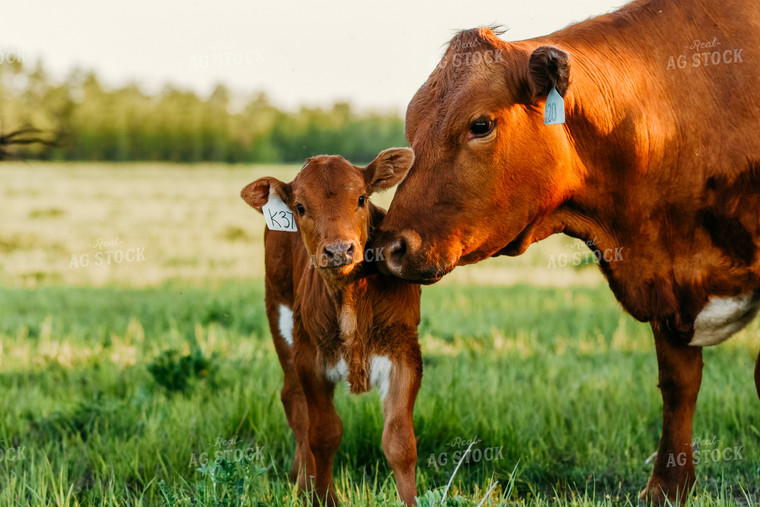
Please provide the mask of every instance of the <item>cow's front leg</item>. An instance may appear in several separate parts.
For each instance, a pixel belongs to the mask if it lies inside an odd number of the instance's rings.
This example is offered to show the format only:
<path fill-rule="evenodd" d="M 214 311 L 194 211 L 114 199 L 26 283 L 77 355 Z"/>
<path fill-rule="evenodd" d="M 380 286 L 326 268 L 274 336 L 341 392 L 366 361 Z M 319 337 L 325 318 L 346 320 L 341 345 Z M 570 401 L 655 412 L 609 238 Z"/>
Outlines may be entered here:
<path fill-rule="evenodd" d="M 701 347 L 689 347 L 670 332 L 660 323 L 653 323 L 652 328 L 654 333 L 659 369 L 659 386 L 663 400 L 663 430 L 653 471 L 646 488 L 641 494 L 641 498 L 659 504 L 664 504 L 667 500 L 683 504 L 696 480 L 692 449 L 692 421 L 701 381 L 703 364 Z"/>
<path fill-rule="evenodd" d="M 415 334 L 407 342 L 410 350 L 394 362 L 392 366 L 385 365 L 377 358 L 373 359 L 371 378 L 376 382 L 383 398 L 384 424 L 382 439 L 383 451 L 395 477 L 400 498 L 406 505 L 416 505 L 416 472 L 417 454 L 416 441 L 413 424 L 413 408 L 421 384 L 422 368 L 421 355 Z M 375 369 L 384 370 L 388 379 L 380 378 L 383 374 Z"/>
<path fill-rule="evenodd" d="M 332 471 L 333 459 L 342 438 L 343 427 L 342 422 L 335 409 L 333 399 L 335 386 L 315 364 L 316 351 L 302 354 L 300 350 L 297 359 L 297 367 L 307 404 L 309 419 L 309 445 L 314 461 L 316 475 L 313 483 L 314 505 L 318 505 L 317 499 L 327 505 L 337 505 L 337 501 L 332 484 Z"/>

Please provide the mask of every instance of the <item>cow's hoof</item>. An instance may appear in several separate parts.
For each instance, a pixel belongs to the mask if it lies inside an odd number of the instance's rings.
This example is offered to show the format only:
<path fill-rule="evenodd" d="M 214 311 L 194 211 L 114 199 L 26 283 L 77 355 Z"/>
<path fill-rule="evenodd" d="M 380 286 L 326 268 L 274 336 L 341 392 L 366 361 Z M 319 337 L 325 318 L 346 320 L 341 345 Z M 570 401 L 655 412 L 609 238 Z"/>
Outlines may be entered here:
<path fill-rule="evenodd" d="M 658 481 L 653 481 L 651 478 L 646 488 L 640 493 L 639 498 L 645 505 L 664 506 L 681 506 L 685 505 L 685 496 L 673 495 L 668 495 L 665 491 L 664 486 Z"/>
<path fill-rule="evenodd" d="M 657 491 L 652 491 L 648 487 L 640 492 L 639 499 L 646 505 L 650 505 L 661 506 L 666 505 L 670 501 L 667 497 L 661 490 Z"/>

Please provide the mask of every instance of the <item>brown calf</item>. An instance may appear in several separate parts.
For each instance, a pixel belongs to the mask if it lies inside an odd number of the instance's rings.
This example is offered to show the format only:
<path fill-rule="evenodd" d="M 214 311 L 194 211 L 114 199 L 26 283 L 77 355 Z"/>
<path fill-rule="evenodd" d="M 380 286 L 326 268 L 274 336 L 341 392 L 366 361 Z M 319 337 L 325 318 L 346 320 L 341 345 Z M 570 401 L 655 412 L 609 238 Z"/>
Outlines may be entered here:
<path fill-rule="evenodd" d="M 415 505 L 416 443 L 412 421 L 413 407 L 421 383 L 422 364 L 417 332 L 420 316 L 420 286 L 398 279 L 368 272 L 367 263 L 373 260 L 365 249 L 368 237 L 386 214 L 367 199 L 373 192 L 391 187 L 403 179 L 413 162 L 412 150 L 405 148 L 385 150 L 363 170 L 337 156 L 311 157 L 292 183 L 286 184 L 269 177 L 258 179 L 244 188 L 240 196 L 259 212 L 273 198 L 279 199 L 293 214 L 281 213 L 282 222 L 294 218 L 300 233 L 269 230 L 265 231 L 266 309 L 274 342 L 284 373 L 282 400 L 288 421 L 296 439 L 296 454 L 290 475 L 303 489 L 313 486 L 316 495 L 332 504 L 336 502 L 332 481 L 332 461 L 342 437 L 342 424 L 333 404 L 334 389 L 339 380 L 347 379 L 353 392 L 364 392 L 375 386 L 379 388 L 384 410 L 383 450 L 396 478 L 400 498 L 407 504 Z"/>
<path fill-rule="evenodd" d="M 385 251 L 385 270 L 411 281 L 433 283 L 458 265 L 477 262 L 495 255 L 520 255 L 531 244 L 557 232 L 583 240 L 605 254 L 599 263 L 617 299 L 635 318 L 651 323 L 655 340 L 663 405 L 663 429 L 654 469 L 643 496 L 659 503 L 685 495 L 696 479 L 692 455 L 692 420 L 702 376 L 702 348 L 723 342 L 749 322 L 760 308 L 760 106 L 756 94 L 760 87 L 760 2 L 756 0 L 637 0 L 619 10 L 536 39 L 507 43 L 487 28 L 464 31 L 454 37 L 440 63 L 408 104 L 405 133 L 416 155 L 413 169 L 398 189 L 376 241 Z M 689 459 L 669 467 L 669 460 L 685 452 Z M 760 358 L 754 376 L 760 393 Z"/>

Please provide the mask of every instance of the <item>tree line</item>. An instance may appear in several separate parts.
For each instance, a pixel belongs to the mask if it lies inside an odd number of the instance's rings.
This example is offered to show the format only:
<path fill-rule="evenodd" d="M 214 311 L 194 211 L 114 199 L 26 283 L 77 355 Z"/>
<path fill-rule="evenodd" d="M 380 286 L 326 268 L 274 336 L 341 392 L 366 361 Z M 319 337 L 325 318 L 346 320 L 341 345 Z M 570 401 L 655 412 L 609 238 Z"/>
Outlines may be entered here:
<path fill-rule="evenodd" d="M 403 129 L 403 120 L 397 113 L 380 111 L 358 112 L 348 102 L 338 102 L 328 107 L 302 107 L 295 111 L 285 111 L 275 106 L 263 91 L 240 97 L 219 84 L 208 97 L 168 84 L 155 94 L 146 93 L 135 81 L 117 88 L 104 86 L 95 73 L 78 69 L 71 72 L 62 80 L 54 81 L 39 61 L 31 67 L 18 60 L 0 63 L 0 133 L 35 128 L 42 143 L 22 143 L 14 147 L 12 154 L 22 157 L 56 161 L 164 161 L 177 162 L 276 163 L 299 162 L 314 154 L 340 154 L 355 162 L 370 161 L 385 147 L 406 145 Z"/>

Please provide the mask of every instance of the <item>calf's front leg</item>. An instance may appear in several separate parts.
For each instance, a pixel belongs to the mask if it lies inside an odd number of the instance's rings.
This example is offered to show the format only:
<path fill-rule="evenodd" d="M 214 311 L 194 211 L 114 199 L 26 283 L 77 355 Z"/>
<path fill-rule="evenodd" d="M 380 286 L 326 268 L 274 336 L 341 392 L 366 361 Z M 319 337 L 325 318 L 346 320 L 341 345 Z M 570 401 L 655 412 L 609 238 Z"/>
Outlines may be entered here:
<path fill-rule="evenodd" d="M 416 474 L 417 450 L 413 422 L 413 409 L 420 386 L 422 373 L 421 356 L 415 335 L 413 344 L 417 346 L 405 357 L 394 362 L 390 369 L 386 394 L 383 401 L 384 417 L 384 426 L 382 438 L 383 451 L 395 477 L 400 498 L 406 505 L 416 505 Z M 381 383 L 380 389 L 383 396 L 383 387 Z"/>
<path fill-rule="evenodd" d="M 689 493 L 696 480 L 692 449 L 692 422 L 701 381 L 703 364 L 701 347 L 689 347 L 661 323 L 652 323 L 657 354 L 659 373 L 659 386 L 663 400 L 663 430 L 653 471 L 646 488 L 641 494 L 641 498 L 659 505 L 664 504 L 668 501 L 684 504 Z"/>
<path fill-rule="evenodd" d="M 335 506 L 337 502 L 332 482 L 332 471 L 333 459 L 342 438 L 343 428 L 342 422 L 335 409 L 333 401 L 335 384 L 329 381 L 323 372 L 318 370 L 315 359 L 316 351 L 312 349 L 311 353 L 302 353 L 300 350 L 296 357 L 297 368 L 307 403 L 309 422 L 309 446 L 314 459 L 315 475 L 313 486 L 314 505 L 319 505 L 317 498 L 326 505 Z"/>

